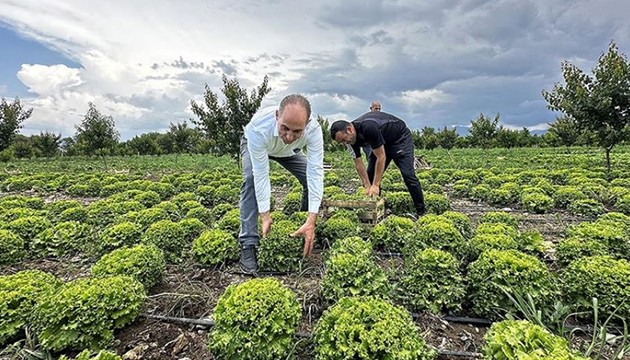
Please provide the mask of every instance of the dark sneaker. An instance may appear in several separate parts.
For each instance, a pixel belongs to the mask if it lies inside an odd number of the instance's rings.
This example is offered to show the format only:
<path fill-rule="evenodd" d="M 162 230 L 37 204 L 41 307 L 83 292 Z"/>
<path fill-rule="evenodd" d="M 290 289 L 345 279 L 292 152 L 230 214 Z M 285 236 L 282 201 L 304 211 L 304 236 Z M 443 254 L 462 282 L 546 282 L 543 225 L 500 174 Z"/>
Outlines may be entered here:
<path fill-rule="evenodd" d="M 241 250 L 240 267 L 243 273 L 250 274 L 254 274 L 258 271 L 258 267 L 256 253 L 256 246 L 243 246 Z"/>

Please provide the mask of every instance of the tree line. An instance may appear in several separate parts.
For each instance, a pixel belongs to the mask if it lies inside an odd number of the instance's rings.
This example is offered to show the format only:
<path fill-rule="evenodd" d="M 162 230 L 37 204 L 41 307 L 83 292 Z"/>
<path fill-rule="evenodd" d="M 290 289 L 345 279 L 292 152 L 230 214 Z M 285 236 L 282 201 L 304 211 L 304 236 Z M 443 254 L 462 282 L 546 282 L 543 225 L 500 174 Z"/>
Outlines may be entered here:
<path fill-rule="evenodd" d="M 259 108 L 263 99 L 271 90 L 266 76 L 261 84 L 249 92 L 240 85 L 237 79 L 229 79 L 224 75 L 221 91 L 223 100 L 206 85 L 202 104 L 191 99 L 191 109 L 196 118 L 189 119 L 194 127 L 189 127 L 187 122 L 171 123 L 166 133 L 151 132 L 138 135 L 122 143 L 112 117 L 101 113 L 92 102 L 80 125 L 76 125 L 76 133 L 71 137 L 62 138 L 60 134 L 45 132 L 28 137 L 18 134 L 23 122 L 31 116 L 33 109 L 25 109 L 17 97 L 12 103 L 2 98 L 0 105 L 0 160 L 6 161 L 13 158 L 48 157 L 63 155 L 155 155 L 189 153 L 238 156 L 240 136 L 243 128 Z M 590 76 L 568 62 L 561 64 L 565 84 L 556 84 L 551 91 L 542 90 L 542 94 L 548 103 L 548 109 L 564 113 L 550 124 L 547 132 L 541 136 L 533 134 L 526 128 L 510 129 L 500 123 L 500 114 L 492 117 L 481 114 L 477 119 L 471 120 L 468 135 L 460 136 L 455 129 L 426 127 L 412 132 L 416 148 L 422 149 L 475 147 L 480 148 L 501 147 L 505 148 L 538 146 L 547 147 L 586 145 L 601 146 L 606 152 L 607 163 L 610 164 L 610 153 L 615 145 L 630 142 L 630 64 L 624 54 L 619 52 L 615 43 L 611 42 L 608 51 L 600 56 L 598 63 Z M 326 150 L 341 149 L 325 132 L 324 138 Z M 329 119 L 318 116 L 317 120 L 325 131 L 329 125 Z"/>

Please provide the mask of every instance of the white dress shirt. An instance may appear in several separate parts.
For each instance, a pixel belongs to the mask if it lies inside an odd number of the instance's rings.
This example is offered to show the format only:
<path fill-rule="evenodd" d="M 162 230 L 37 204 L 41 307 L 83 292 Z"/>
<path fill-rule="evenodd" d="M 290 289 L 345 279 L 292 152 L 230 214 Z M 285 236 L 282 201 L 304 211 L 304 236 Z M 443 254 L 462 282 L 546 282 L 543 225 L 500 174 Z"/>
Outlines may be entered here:
<path fill-rule="evenodd" d="M 323 195 L 323 180 L 324 176 L 323 165 L 323 136 L 321 128 L 318 122 L 314 120 L 309 120 L 301 137 L 290 144 L 285 144 L 279 136 L 277 122 L 275 116 L 276 107 L 267 107 L 258 111 L 246 126 L 244 132 L 251 160 L 254 179 L 256 199 L 260 213 L 270 211 L 270 199 L 271 189 L 269 177 L 269 156 L 278 157 L 289 157 L 297 154 L 306 146 L 307 166 L 308 212 L 318 213 Z"/>

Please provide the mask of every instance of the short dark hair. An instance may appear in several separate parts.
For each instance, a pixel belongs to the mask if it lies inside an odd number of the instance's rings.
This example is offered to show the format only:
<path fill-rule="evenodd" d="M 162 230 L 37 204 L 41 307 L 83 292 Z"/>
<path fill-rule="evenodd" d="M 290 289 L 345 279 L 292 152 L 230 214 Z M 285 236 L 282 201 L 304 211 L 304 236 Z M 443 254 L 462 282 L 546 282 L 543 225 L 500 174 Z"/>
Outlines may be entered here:
<path fill-rule="evenodd" d="M 297 94 L 291 94 L 284 97 L 280 103 L 279 109 L 278 111 L 281 116 L 286 106 L 290 104 L 297 105 L 301 105 L 306 110 L 307 114 L 307 122 L 311 116 L 311 106 L 309 101 L 303 95 Z"/>
<path fill-rule="evenodd" d="M 331 124 L 330 129 L 331 138 L 335 141 L 336 134 L 341 131 L 345 134 L 347 133 L 347 129 L 351 124 L 351 123 L 345 120 L 337 120 Z"/>

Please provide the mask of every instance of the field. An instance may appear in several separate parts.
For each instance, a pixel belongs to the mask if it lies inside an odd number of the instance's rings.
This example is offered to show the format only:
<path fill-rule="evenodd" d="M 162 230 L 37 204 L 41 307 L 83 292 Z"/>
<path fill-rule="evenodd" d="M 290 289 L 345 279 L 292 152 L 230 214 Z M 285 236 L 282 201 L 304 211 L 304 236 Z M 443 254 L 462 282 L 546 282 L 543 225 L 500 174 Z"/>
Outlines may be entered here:
<path fill-rule="evenodd" d="M 333 210 L 329 219 L 319 219 L 314 256 L 301 259 L 301 242 L 286 235 L 300 226 L 300 183 L 272 161 L 273 233 L 260 247 L 261 278 L 277 279 L 294 294 L 299 309 L 296 329 L 289 330 L 289 353 L 300 359 L 314 359 L 326 337 L 314 337 L 319 319 L 344 295 L 366 295 L 387 299 L 405 309 L 429 347 L 437 351 L 440 359 L 480 358 L 490 324 L 509 317 L 533 319 L 518 298 L 528 298 L 548 328 L 568 336 L 571 348 L 593 358 L 610 359 L 622 340 L 598 342 L 591 344 L 593 330 L 569 334 L 570 329 L 604 322 L 609 316 L 608 337 L 620 330 L 630 313 L 630 147 L 618 147 L 612 152 L 612 173 L 607 176 L 603 151 L 593 148 L 464 149 L 421 152 L 432 168 L 417 170 L 424 192 L 429 214 L 417 220 L 409 214 L 414 210 L 399 173 L 392 163 L 381 184 L 387 209 L 385 219 L 374 227 L 359 223 L 361 211 Z M 181 156 L 38 159 L 0 163 L 0 293 L 0 305 L 12 318 L 0 322 L 1 359 L 38 359 L 74 356 L 86 347 L 109 349 L 126 359 L 212 359 L 209 336 L 217 304 L 227 288 L 253 279 L 238 272 L 238 202 L 241 174 L 236 160 L 196 155 Z M 325 162 L 332 166 L 325 176 L 325 198 L 341 200 L 363 199 L 351 160 L 345 152 L 326 154 Z M 55 276 L 43 282 L 52 289 L 31 289 L 12 294 L 10 277 L 26 270 L 40 270 Z M 133 281 L 81 283 L 76 280 L 124 272 L 120 263 L 132 266 L 141 283 L 136 289 Z M 160 251 L 115 256 L 108 255 L 140 244 Z M 593 296 L 598 298 L 598 320 L 590 313 Z M 108 309 L 103 303 L 120 303 L 120 308 Z M 71 283 L 76 284 L 72 290 L 59 290 Z M 114 322 L 95 321 L 111 317 Z"/>

